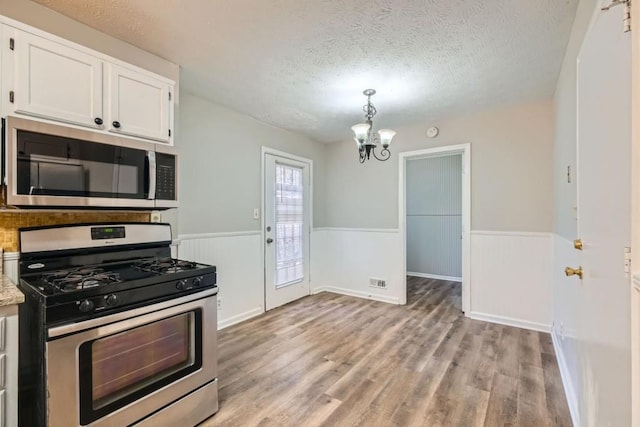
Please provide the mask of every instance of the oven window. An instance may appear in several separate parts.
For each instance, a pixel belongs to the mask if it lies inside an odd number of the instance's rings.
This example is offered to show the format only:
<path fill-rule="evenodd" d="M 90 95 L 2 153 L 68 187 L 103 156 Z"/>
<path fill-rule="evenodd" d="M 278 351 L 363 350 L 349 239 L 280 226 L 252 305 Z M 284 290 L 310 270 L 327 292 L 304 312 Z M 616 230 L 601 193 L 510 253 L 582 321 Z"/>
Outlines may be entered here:
<path fill-rule="evenodd" d="M 194 311 L 168 318 L 82 344 L 80 349 L 81 421 L 89 423 L 163 386 L 201 367 L 201 342 L 199 322 L 201 318 L 200 311 Z"/>

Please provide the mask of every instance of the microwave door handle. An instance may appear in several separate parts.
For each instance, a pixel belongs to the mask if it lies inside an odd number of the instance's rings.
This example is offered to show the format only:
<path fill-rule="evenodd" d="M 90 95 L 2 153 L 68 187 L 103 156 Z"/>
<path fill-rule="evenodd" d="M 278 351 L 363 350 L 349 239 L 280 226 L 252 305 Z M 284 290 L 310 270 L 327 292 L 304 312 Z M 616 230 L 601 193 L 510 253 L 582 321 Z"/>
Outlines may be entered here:
<path fill-rule="evenodd" d="M 147 155 L 149 166 L 149 189 L 147 198 L 151 200 L 155 199 L 156 187 L 156 160 L 155 151 L 147 151 Z"/>

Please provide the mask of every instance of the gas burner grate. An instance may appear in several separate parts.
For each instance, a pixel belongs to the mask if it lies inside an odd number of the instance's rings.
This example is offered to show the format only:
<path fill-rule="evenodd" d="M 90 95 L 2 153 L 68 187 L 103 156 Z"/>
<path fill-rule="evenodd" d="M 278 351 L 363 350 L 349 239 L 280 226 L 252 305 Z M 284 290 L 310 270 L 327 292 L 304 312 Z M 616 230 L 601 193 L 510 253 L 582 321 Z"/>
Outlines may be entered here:
<path fill-rule="evenodd" d="M 168 258 L 156 258 L 146 259 L 138 262 L 133 266 L 138 270 L 156 273 L 175 273 L 198 268 L 195 262 L 180 260 L 166 257 Z"/>
<path fill-rule="evenodd" d="M 61 270 L 43 274 L 42 278 L 45 285 L 45 290 L 49 293 L 55 293 L 56 291 L 67 292 L 71 292 L 83 289 L 106 285 L 108 284 L 121 282 L 119 274 L 114 272 L 106 272 L 100 268 L 82 267 L 77 269 L 67 270 Z"/>

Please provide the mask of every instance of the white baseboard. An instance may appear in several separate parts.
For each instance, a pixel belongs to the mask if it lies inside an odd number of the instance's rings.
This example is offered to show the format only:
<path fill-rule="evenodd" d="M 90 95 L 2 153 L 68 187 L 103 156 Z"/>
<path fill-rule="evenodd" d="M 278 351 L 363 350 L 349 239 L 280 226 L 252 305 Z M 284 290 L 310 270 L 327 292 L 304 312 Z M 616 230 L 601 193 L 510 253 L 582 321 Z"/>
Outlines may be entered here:
<path fill-rule="evenodd" d="M 410 276 L 424 278 L 441 280 L 458 282 L 462 283 L 462 277 L 445 276 L 441 275 L 413 272 L 407 272 L 407 275 Z"/>
<path fill-rule="evenodd" d="M 466 316 L 472 319 L 478 320 L 510 326 L 531 330 L 550 333 L 551 329 L 551 325 L 507 317 L 494 315 L 472 311 L 466 314 Z"/>
<path fill-rule="evenodd" d="M 359 291 L 343 288 L 327 286 L 321 286 L 312 289 L 311 294 L 317 294 L 323 292 L 331 292 L 333 293 L 351 296 L 367 299 L 398 305 L 400 304 L 399 299 L 395 297 Z"/>
<path fill-rule="evenodd" d="M 236 324 L 249 319 L 260 315 L 264 313 L 264 309 L 262 307 L 258 307 L 248 311 L 222 320 L 218 322 L 218 331 L 225 328 Z"/>
<path fill-rule="evenodd" d="M 551 335 L 554 349 L 556 354 L 556 358 L 560 372 L 563 385 L 572 421 L 574 426 L 580 426 L 580 420 L 577 395 L 571 382 L 566 360 L 562 348 L 559 343 L 555 330 L 551 330 Z"/>

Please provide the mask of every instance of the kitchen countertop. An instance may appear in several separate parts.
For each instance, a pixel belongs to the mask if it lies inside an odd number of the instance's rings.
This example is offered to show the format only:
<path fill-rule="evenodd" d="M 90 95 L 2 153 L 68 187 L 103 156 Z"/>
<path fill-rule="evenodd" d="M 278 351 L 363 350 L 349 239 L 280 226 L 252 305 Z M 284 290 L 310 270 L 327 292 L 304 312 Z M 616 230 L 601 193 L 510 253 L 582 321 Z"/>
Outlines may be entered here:
<path fill-rule="evenodd" d="M 24 295 L 17 287 L 11 279 L 6 276 L 2 275 L 0 283 L 0 307 L 12 305 L 17 304 L 24 302 Z"/>

